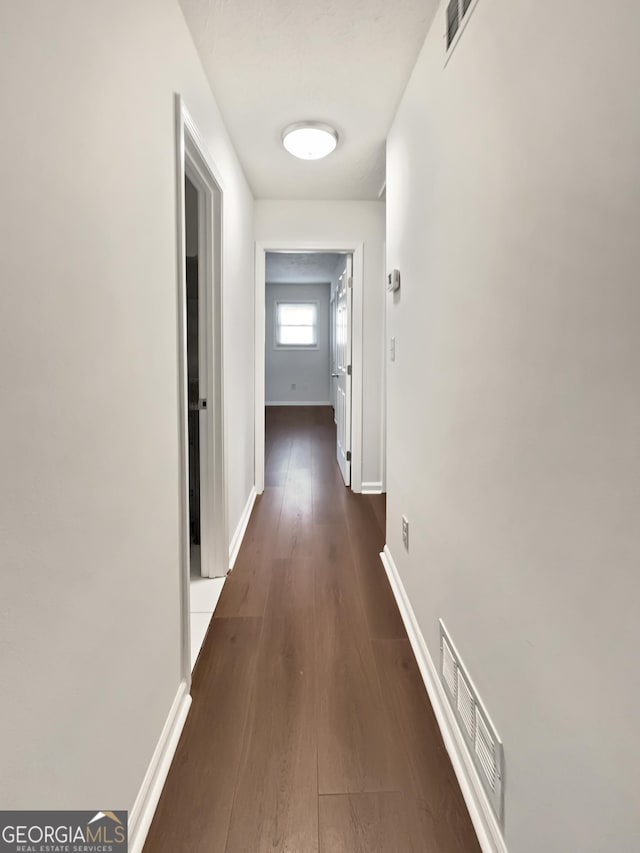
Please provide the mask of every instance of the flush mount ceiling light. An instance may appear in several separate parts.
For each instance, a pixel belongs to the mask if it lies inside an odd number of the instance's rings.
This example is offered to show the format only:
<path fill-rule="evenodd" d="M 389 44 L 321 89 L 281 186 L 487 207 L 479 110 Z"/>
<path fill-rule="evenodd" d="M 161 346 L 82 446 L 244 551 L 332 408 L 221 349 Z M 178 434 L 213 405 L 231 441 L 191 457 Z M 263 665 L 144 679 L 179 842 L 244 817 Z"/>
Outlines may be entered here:
<path fill-rule="evenodd" d="M 320 159 L 327 156 L 335 150 L 338 140 L 338 135 L 335 129 L 329 125 L 313 121 L 306 121 L 293 124 L 285 128 L 282 134 L 282 141 L 286 150 L 294 156 L 301 159 L 310 160 Z"/>

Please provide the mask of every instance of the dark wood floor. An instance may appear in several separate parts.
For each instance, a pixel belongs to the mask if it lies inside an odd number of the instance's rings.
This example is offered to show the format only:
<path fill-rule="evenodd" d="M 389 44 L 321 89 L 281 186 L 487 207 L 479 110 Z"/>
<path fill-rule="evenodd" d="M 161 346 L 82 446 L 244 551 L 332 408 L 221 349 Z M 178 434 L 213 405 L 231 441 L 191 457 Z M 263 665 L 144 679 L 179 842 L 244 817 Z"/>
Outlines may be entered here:
<path fill-rule="evenodd" d="M 384 544 L 385 497 L 355 495 L 343 486 L 335 457 L 335 429 L 330 408 L 268 408 L 267 413 L 266 490 L 257 502 L 234 570 L 226 582 L 194 672 L 190 711 L 145 847 L 145 853 L 399 853 L 474 853 L 480 850 L 379 556 Z"/>

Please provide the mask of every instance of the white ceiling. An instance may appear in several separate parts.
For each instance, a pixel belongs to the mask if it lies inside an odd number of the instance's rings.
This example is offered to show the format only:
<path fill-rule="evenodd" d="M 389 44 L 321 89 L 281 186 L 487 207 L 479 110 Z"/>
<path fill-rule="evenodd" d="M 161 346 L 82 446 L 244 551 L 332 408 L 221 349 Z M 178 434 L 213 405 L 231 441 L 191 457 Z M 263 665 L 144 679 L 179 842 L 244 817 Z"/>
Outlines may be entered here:
<path fill-rule="evenodd" d="M 340 259 L 340 254 L 322 253 L 266 253 L 266 282 L 283 284 L 324 283 L 329 283 Z"/>
<path fill-rule="evenodd" d="M 376 199 L 384 182 L 384 152 L 386 135 L 437 6 L 436 0 L 207 0 L 179 0 L 229 132 L 256 199 Z M 326 122 L 336 127 L 341 139 L 335 152 L 323 161 L 299 161 L 287 153 L 281 145 L 281 131 L 288 124 L 307 119 Z"/>

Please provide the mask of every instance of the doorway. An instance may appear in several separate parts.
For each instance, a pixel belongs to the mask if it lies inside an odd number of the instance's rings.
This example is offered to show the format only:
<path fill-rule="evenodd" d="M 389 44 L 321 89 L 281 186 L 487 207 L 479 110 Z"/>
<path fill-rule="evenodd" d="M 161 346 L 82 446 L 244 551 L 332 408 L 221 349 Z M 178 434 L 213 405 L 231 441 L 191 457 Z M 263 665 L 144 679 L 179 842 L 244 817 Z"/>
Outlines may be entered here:
<path fill-rule="evenodd" d="M 352 258 L 350 253 L 280 252 L 267 252 L 265 280 L 265 395 L 266 415 L 274 416 L 273 408 L 303 407 L 307 410 L 324 408 L 337 426 L 334 455 L 346 486 L 350 486 L 351 450 L 351 315 Z"/>
<path fill-rule="evenodd" d="M 188 682 L 228 570 L 227 515 L 223 424 L 222 303 L 222 191 L 215 171 L 197 130 L 179 96 L 177 100 L 178 200 L 178 285 L 181 478 L 180 494 L 182 553 L 182 654 L 183 676 Z"/>
<path fill-rule="evenodd" d="M 256 244 L 256 304 L 255 321 L 256 349 L 256 411 L 255 464 L 256 492 L 263 493 L 265 484 L 265 404 L 268 400 L 266 393 L 266 349 L 267 329 L 277 321 L 274 316 L 267 316 L 266 297 L 268 276 L 267 271 L 267 258 L 271 256 L 324 257 L 332 255 L 340 261 L 338 274 L 332 281 L 330 304 L 327 310 L 331 331 L 328 343 L 329 356 L 326 367 L 329 383 L 326 405 L 333 406 L 335 422 L 342 412 L 341 444 L 336 446 L 336 458 L 339 463 L 341 452 L 345 464 L 340 466 L 346 484 L 356 493 L 362 490 L 362 315 L 363 289 L 363 243 L 299 243 L 270 241 Z M 338 342 L 338 334 L 342 334 L 343 395 L 341 399 L 336 361 Z M 346 288 L 344 310 L 338 314 L 340 304 L 338 279 L 341 274 Z M 339 318 L 343 324 L 340 331 L 336 324 Z M 340 397 L 343 404 L 350 403 L 340 408 Z"/>
<path fill-rule="evenodd" d="M 206 348 L 206 325 L 201 315 L 199 265 L 198 191 L 189 177 L 185 176 L 186 301 L 187 351 L 188 431 L 189 534 L 189 557 L 191 577 L 201 575 L 206 567 L 201 560 L 201 481 L 202 477 L 201 462 L 206 479 L 206 447 L 200 450 L 200 412 L 206 410 L 207 400 L 200 395 L 200 343 Z M 206 422 L 201 436 L 206 436 Z"/>

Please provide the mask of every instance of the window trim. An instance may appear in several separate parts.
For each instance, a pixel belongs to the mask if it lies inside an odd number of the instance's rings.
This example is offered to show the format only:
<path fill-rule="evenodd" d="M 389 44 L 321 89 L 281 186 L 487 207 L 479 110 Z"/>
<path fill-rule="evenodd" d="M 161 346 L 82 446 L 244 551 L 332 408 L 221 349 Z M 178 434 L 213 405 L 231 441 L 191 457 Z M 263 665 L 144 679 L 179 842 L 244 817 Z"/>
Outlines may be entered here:
<path fill-rule="evenodd" d="M 280 351 L 311 351 L 319 349 L 319 308 L 320 300 L 316 299 L 282 299 L 274 299 L 274 307 L 273 318 L 274 326 L 273 349 Z M 312 305 L 315 309 L 315 343 L 306 345 L 302 344 L 284 344 L 278 342 L 278 310 L 280 305 Z"/>

